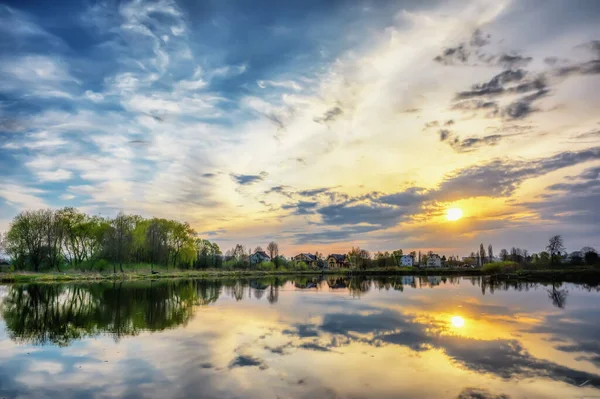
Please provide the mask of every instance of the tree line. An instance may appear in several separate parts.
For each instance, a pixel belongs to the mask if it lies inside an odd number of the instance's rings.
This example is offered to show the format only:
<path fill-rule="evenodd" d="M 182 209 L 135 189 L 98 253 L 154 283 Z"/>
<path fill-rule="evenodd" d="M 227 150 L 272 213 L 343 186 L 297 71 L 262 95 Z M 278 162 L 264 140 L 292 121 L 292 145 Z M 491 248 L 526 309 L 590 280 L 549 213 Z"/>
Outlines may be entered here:
<path fill-rule="evenodd" d="M 22 212 L 15 217 L 1 240 L 2 249 L 9 255 L 16 270 L 29 270 L 37 272 L 45 270 L 56 270 L 60 272 L 63 267 L 85 270 L 94 270 L 99 265 L 108 263 L 112 265 L 114 273 L 118 268 L 123 273 L 123 265 L 130 263 L 144 263 L 181 268 L 197 268 L 220 267 L 222 260 L 218 245 L 198 237 L 196 232 L 187 223 L 159 218 L 146 219 L 138 215 L 129 215 L 121 212 L 113 218 L 89 215 L 70 207 L 57 210 L 49 209 Z"/>

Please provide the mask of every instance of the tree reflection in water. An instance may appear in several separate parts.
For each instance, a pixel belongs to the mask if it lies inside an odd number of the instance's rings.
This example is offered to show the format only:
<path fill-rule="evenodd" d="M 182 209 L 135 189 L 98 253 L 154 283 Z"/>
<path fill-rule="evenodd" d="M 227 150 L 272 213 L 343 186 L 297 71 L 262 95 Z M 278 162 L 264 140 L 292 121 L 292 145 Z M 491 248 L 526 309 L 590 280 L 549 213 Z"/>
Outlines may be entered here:
<path fill-rule="evenodd" d="M 347 290 L 350 295 L 358 298 L 371 290 L 389 290 L 404 291 L 407 286 L 416 289 L 434 288 L 442 284 L 458 284 L 469 279 L 473 286 L 480 286 L 482 294 L 493 293 L 498 290 L 527 290 L 549 285 L 548 297 L 556 307 L 562 308 L 566 306 L 568 291 L 561 288 L 562 282 L 542 283 L 484 277 L 394 276 L 318 276 L 270 277 L 255 279 L 191 280 L 170 280 L 61 285 L 55 284 L 9 285 L 7 294 L 0 305 L 0 309 L 9 335 L 13 340 L 41 345 L 50 344 L 65 346 L 78 339 L 103 334 L 111 334 L 117 342 L 123 336 L 137 335 L 142 331 L 160 331 L 186 324 L 193 316 L 195 307 L 211 304 L 216 301 L 222 293 L 239 301 L 245 298 L 266 299 L 271 305 L 278 301 L 281 287 L 289 284 L 296 289 L 331 290 Z M 579 286 L 587 290 L 599 290 L 598 281 L 589 281 Z"/>

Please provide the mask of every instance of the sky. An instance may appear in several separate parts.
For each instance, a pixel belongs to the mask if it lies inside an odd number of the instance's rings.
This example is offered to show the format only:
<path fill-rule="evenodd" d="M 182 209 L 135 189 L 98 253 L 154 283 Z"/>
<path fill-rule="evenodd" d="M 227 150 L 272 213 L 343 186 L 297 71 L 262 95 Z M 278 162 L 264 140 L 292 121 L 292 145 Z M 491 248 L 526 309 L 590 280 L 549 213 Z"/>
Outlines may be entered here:
<path fill-rule="evenodd" d="M 21 210 L 73 206 L 88 213 L 114 217 L 119 211 L 186 221 L 203 237 L 216 242 L 225 250 L 239 243 L 252 247 L 275 240 L 287 257 L 299 252 L 345 252 L 354 244 L 370 250 L 431 250 L 448 255 L 465 255 L 491 243 L 496 251 L 514 246 L 540 252 L 552 234 L 562 234 L 569 252 L 590 244 L 600 249 L 600 3 L 595 0 L 533 1 L 411 1 L 307 0 L 302 2 L 223 0 L 189 1 L 0 1 L 0 232 Z M 449 208 L 460 208 L 465 216 L 454 222 L 446 219 Z"/>

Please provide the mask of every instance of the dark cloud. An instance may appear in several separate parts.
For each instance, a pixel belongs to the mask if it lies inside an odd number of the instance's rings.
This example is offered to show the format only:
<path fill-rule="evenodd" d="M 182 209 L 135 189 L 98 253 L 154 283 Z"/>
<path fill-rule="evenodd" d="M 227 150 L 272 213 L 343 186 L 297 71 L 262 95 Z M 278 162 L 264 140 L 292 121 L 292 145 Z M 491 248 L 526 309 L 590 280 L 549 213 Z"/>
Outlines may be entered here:
<path fill-rule="evenodd" d="M 526 66 L 533 60 L 532 57 L 526 57 L 516 54 L 503 54 L 497 58 L 497 63 L 506 68 L 515 68 L 522 67 Z"/>
<path fill-rule="evenodd" d="M 494 96 L 502 94 L 506 92 L 504 85 L 514 82 L 520 81 L 525 77 L 526 73 L 523 69 L 512 70 L 507 70 L 493 77 L 489 82 L 473 85 L 471 90 L 460 92 L 456 95 L 456 99 L 459 100 L 470 99 L 475 97 Z"/>
<path fill-rule="evenodd" d="M 440 141 L 444 141 L 449 137 L 451 133 L 449 130 L 445 129 L 441 129 L 439 132 L 439 135 Z"/>
<path fill-rule="evenodd" d="M 239 355 L 229 364 L 229 368 L 242 367 L 248 367 L 257 366 L 261 369 L 266 369 L 267 367 L 263 360 L 257 358 L 252 356 L 244 355 Z"/>
<path fill-rule="evenodd" d="M 482 47 L 490 43 L 491 35 L 485 33 L 479 29 L 475 29 L 471 37 L 470 42 L 471 47 Z"/>
<path fill-rule="evenodd" d="M 496 134 L 480 137 L 472 137 L 461 140 L 457 137 L 453 140 L 449 141 L 450 146 L 456 151 L 462 153 L 466 152 L 470 152 L 481 147 L 494 146 L 498 144 L 505 136 Z"/>
<path fill-rule="evenodd" d="M 211 178 L 216 176 L 216 174 L 214 173 L 204 173 L 202 176 L 206 178 Z"/>
<path fill-rule="evenodd" d="M 312 342 L 310 343 L 303 343 L 298 346 L 299 348 L 311 350 L 318 351 L 326 352 L 331 351 L 330 349 L 317 343 Z"/>
<path fill-rule="evenodd" d="M 288 210 L 293 209 L 295 210 L 294 214 L 299 215 L 313 214 L 318 202 L 300 201 L 294 204 L 286 204 L 281 206 L 282 209 Z"/>
<path fill-rule="evenodd" d="M 343 203 L 326 206 L 319 209 L 318 212 L 322 217 L 323 222 L 328 225 L 338 225 L 366 223 L 383 226 L 389 226 L 395 224 L 399 219 L 408 214 L 408 211 L 394 206 L 380 205 L 375 203 L 371 204 L 353 204 Z"/>
<path fill-rule="evenodd" d="M 343 114 L 343 110 L 339 106 L 335 106 L 324 113 L 322 117 L 317 117 L 313 118 L 314 121 L 318 123 L 325 123 L 330 122 L 334 120 L 339 116 Z"/>
<path fill-rule="evenodd" d="M 297 337 L 304 338 L 317 337 L 320 335 L 318 331 L 313 324 L 295 324 L 293 329 L 287 329 L 282 331 L 283 334 L 288 335 L 299 336 Z"/>
<path fill-rule="evenodd" d="M 298 194 L 302 196 L 310 197 L 329 192 L 331 188 L 316 188 L 318 189 L 314 189 L 304 190 L 298 191 Z"/>
<path fill-rule="evenodd" d="M 457 399 L 510 399 L 509 395 L 501 394 L 492 394 L 489 390 L 482 388 L 472 387 L 468 387 L 463 389 L 457 397 Z"/>
<path fill-rule="evenodd" d="M 509 120 L 522 119 L 530 115 L 531 113 L 539 111 L 538 109 L 533 107 L 533 102 L 547 95 L 549 90 L 543 89 L 537 92 L 530 95 L 525 96 L 510 104 L 503 110 L 503 116 Z"/>
<path fill-rule="evenodd" d="M 457 46 L 444 49 L 441 55 L 435 56 L 434 61 L 438 62 L 444 65 L 465 64 L 469 59 L 471 54 L 471 50 L 463 43 Z"/>
<path fill-rule="evenodd" d="M 566 151 L 553 156 L 529 161 L 521 161 L 502 159 L 494 160 L 483 165 L 476 165 L 461 169 L 451 174 L 439 185 L 435 198 L 439 200 L 454 200 L 462 198 L 476 197 L 480 196 L 503 197 L 511 195 L 524 180 L 540 176 L 565 167 L 600 159 L 600 147 L 576 151 Z"/>
<path fill-rule="evenodd" d="M 256 182 L 264 180 L 264 179 L 268 174 L 262 171 L 260 175 L 248 175 L 238 174 L 240 175 L 232 174 L 231 176 L 238 184 L 243 185 L 247 185 L 252 184 Z"/>
<path fill-rule="evenodd" d="M 377 198 L 377 201 L 386 204 L 390 205 L 394 205 L 404 207 L 408 207 L 422 204 L 422 203 L 430 198 L 428 191 L 426 189 L 418 187 L 412 187 L 402 192 L 381 196 Z"/>
<path fill-rule="evenodd" d="M 573 182 L 553 184 L 548 187 L 549 193 L 544 196 L 544 200 L 540 202 L 528 202 L 520 204 L 539 214 L 544 219 L 569 224 L 586 225 L 590 227 L 594 233 L 600 233 L 600 214 L 598 211 L 598 204 L 600 204 L 600 167 L 593 167 L 587 169 L 578 176 L 570 177 Z"/>
<path fill-rule="evenodd" d="M 471 137 L 461 140 L 459 136 L 446 129 L 441 129 L 439 132 L 439 137 L 440 141 L 448 143 L 455 151 L 461 153 L 470 152 L 482 147 L 496 146 L 502 139 L 517 135 L 520 133 L 509 134 L 503 135 L 499 134 L 495 134 L 479 137 Z"/>

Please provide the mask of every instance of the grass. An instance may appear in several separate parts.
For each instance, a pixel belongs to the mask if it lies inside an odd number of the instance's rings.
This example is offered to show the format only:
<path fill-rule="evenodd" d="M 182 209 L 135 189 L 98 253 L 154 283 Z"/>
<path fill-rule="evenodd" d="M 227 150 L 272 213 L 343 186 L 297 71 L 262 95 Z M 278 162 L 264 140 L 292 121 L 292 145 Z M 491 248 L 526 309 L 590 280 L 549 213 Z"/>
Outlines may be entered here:
<path fill-rule="evenodd" d="M 451 268 L 433 269 L 425 269 L 409 267 L 396 267 L 374 268 L 362 270 L 348 269 L 316 270 L 296 270 L 284 269 L 274 270 L 270 269 L 266 270 L 255 269 L 249 270 L 191 270 L 167 269 L 163 267 L 152 267 L 148 264 L 133 264 L 124 266 L 124 274 L 119 271 L 114 275 L 111 267 L 109 271 L 90 271 L 68 270 L 37 273 L 27 272 L 18 272 L 0 273 L 0 282 L 48 282 L 81 281 L 131 280 L 173 278 L 218 278 L 259 277 L 285 275 L 309 275 L 330 274 L 379 275 L 489 275 L 522 279 L 541 277 L 566 276 L 577 275 L 582 276 L 600 276 L 600 269 L 585 267 L 567 267 L 560 269 L 523 269 L 513 262 L 499 262 L 486 265 L 480 269 Z M 151 269 L 159 272 L 159 274 L 151 274 Z"/>

